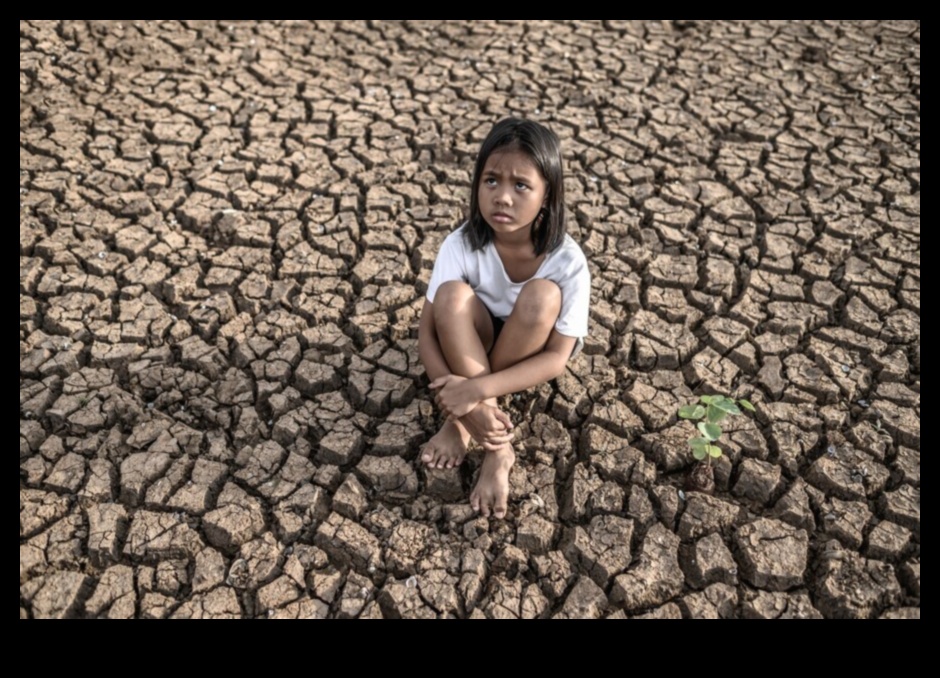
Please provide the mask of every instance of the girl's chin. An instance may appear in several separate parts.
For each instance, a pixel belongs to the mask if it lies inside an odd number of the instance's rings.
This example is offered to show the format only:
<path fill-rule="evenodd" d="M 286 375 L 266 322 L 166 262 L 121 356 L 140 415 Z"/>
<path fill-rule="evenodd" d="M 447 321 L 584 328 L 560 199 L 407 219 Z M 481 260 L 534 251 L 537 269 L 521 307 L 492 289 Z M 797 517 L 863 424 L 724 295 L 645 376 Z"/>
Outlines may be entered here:
<path fill-rule="evenodd" d="M 521 231 L 529 231 L 531 227 L 531 224 L 521 225 L 514 223 L 507 223 L 487 221 L 491 228 L 496 232 L 509 234 Z"/>
<path fill-rule="evenodd" d="M 510 237 L 517 236 L 521 239 L 529 238 L 532 231 L 532 229 L 527 226 L 507 226 L 504 224 L 490 224 L 490 228 L 493 229 L 493 234 L 496 235 Z"/>

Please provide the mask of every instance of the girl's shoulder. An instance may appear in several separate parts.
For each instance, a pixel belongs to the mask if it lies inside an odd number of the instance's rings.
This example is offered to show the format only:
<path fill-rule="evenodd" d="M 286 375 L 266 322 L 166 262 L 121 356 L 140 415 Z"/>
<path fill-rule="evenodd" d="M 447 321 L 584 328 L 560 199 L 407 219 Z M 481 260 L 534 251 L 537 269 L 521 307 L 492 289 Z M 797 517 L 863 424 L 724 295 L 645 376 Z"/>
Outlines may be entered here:
<path fill-rule="evenodd" d="M 441 249 L 446 248 L 452 250 L 465 250 L 469 247 L 465 236 L 466 232 L 466 222 L 459 226 L 445 235 L 438 231 L 431 236 L 433 238 L 443 238 L 439 240 Z"/>
<path fill-rule="evenodd" d="M 446 236 L 445 242 L 449 242 L 452 244 L 459 244 L 464 247 L 469 247 L 469 243 L 467 241 L 467 237 L 468 222 L 463 222 Z"/>
<path fill-rule="evenodd" d="M 557 283 L 565 290 L 567 286 L 589 284 L 590 274 L 588 263 L 583 251 L 578 243 L 570 236 L 566 234 L 561 244 L 548 255 L 540 270 L 540 277 L 544 277 Z"/>
<path fill-rule="evenodd" d="M 562 242 L 557 249 L 553 252 L 551 256 L 568 267 L 571 266 L 581 269 L 587 270 L 588 266 L 586 257 L 580 245 L 569 234 L 565 234 Z"/>

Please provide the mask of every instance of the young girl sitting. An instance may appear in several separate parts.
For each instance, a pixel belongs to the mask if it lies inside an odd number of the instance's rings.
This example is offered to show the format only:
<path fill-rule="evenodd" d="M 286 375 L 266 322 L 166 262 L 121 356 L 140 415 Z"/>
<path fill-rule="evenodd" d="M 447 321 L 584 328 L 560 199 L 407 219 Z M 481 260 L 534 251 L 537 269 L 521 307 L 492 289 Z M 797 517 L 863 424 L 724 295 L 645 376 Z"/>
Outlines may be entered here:
<path fill-rule="evenodd" d="M 478 481 L 470 496 L 471 506 L 485 516 L 505 517 L 509 492 L 509 473 L 514 461 L 510 418 L 496 406 L 496 396 L 522 391 L 561 375 L 569 358 L 579 351 L 587 333 L 590 292 L 589 268 L 582 250 L 565 231 L 564 185 L 561 149 L 557 136 L 543 125 L 511 117 L 496 124 L 482 144 L 473 173 L 469 220 L 444 240 L 434 266 L 420 320 L 419 354 L 436 394 L 436 402 L 448 419 L 423 450 L 422 461 L 432 468 L 452 468 L 463 462 L 471 436 L 484 448 L 484 458 Z"/>

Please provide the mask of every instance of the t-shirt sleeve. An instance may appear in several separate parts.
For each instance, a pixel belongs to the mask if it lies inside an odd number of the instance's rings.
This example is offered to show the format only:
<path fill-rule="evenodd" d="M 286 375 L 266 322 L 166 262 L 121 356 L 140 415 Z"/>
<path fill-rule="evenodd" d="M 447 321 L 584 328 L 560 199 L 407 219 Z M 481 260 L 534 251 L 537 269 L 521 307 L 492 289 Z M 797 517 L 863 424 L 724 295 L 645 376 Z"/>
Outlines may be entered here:
<path fill-rule="evenodd" d="M 579 252 L 573 260 L 563 285 L 560 286 L 562 290 L 562 308 L 554 328 L 561 334 L 573 337 L 582 338 L 588 336 L 588 324 L 590 304 L 591 283 L 589 269 L 583 253 Z"/>
<path fill-rule="evenodd" d="M 463 235 L 459 230 L 446 237 L 443 242 L 436 258 L 426 294 L 427 300 L 432 303 L 440 285 L 446 282 L 457 280 L 467 282 L 468 278 L 465 263 L 465 249 L 463 245 Z"/>

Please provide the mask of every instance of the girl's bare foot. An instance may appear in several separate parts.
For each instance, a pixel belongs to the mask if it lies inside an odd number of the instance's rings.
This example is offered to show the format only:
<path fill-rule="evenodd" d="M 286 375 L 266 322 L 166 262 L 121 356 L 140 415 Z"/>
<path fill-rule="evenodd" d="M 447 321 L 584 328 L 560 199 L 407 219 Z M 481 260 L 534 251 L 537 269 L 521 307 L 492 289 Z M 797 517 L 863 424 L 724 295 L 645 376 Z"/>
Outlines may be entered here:
<path fill-rule="evenodd" d="M 507 512 L 509 489 L 509 473 L 515 461 L 515 456 L 511 444 L 505 444 L 499 450 L 485 453 L 484 459 L 477 483 L 470 495 L 470 502 L 473 509 L 480 512 L 484 516 L 488 516 L 492 513 L 496 518 L 504 518 Z"/>
<path fill-rule="evenodd" d="M 447 420 L 438 433 L 433 436 L 425 446 L 420 459 L 430 468 L 442 469 L 447 468 L 454 468 L 462 463 L 466 455 L 470 437 L 466 430 L 451 420 Z"/>

